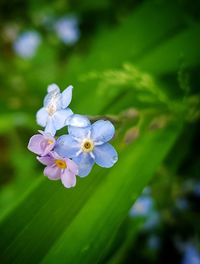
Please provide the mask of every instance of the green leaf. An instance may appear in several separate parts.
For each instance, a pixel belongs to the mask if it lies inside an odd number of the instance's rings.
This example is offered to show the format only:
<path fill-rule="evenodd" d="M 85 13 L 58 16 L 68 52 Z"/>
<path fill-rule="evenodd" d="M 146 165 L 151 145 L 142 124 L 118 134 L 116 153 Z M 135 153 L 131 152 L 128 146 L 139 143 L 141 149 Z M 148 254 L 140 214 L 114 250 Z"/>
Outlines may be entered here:
<path fill-rule="evenodd" d="M 42 178 L 38 183 L 4 219 L 0 226 L 1 239 L 0 244 L 1 257 L 2 263 L 47 263 L 95 263 L 107 254 L 113 237 L 120 225 L 127 215 L 129 209 L 146 184 L 153 175 L 178 136 L 181 129 L 181 120 L 178 124 L 156 131 L 145 131 L 134 145 L 123 148 L 118 141 L 119 160 L 115 167 L 109 170 L 95 167 L 92 173 L 87 178 L 78 180 L 76 188 L 67 190 L 58 182 L 52 182 Z M 170 51 L 170 46 L 173 52 L 177 52 L 179 45 L 186 47 L 183 42 L 186 38 L 189 44 L 188 31 L 194 37 L 198 32 L 194 26 L 184 31 L 184 22 L 176 7 L 172 4 L 161 4 L 146 2 L 118 27 L 110 31 L 103 30 L 96 38 L 87 57 L 81 56 L 74 56 L 68 65 L 59 72 L 63 83 L 70 79 L 78 89 L 74 91 L 74 96 L 73 107 L 78 113 L 97 114 L 113 108 L 117 111 L 133 104 L 131 94 L 126 92 L 122 100 L 119 92 L 113 94 L 109 97 L 97 93 L 95 88 L 98 82 L 79 83 L 78 77 L 94 70 L 98 71 L 120 67 L 126 61 L 134 62 L 142 68 L 155 73 L 162 73 L 176 69 L 178 57 L 163 55 L 163 51 Z M 187 53 L 191 65 L 196 63 L 194 54 L 198 52 L 195 48 L 195 52 L 191 54 Z M 164 58 L 168 59 L 165 67 L 161 65 Z M 155 61 L 160 63 L 160 68 L 154 65 Z M 143 57 L 148 54 L 147 59 Z"/>
<path fill-rule="evenodd" d="M 175 140 L 177 136 L 178 128 L 172 128 L 167 130 L 154 133 L 149 133 L 142 138 L 134 146 L 131 146 L 120 155 L 120 162 L 110 172 L 98 187 L 94 194 L 88 201 L 75 218 L 71 225 L 66 227 L 65 231 L 52 249 L 42 263 L 54 263 L 57 261 L 60 263 L 97 263 L 104 255 L 109 248 L 112 237 L 126 216 L 128 211 L 136 198 L 140 193 L 149 180 Z"/>
<path fill-rule="evenodd" d="M 26 197 L 22 204 L 6 218 L 0 227 L 1 239 L 0 249 L 2 255 L 3 263 L 38 263 L 46 255 L 45 263 L 54 263 L 58 261 L 60 263 L 93 263 L 107 252 L 110 240 L 122 221 L 126 217 L 128 210 L 155 171 L 157 167 L 165 156 L 177 137 L 179 130 L 176 126 L 168 129 L 155 132 L 149 132 L 134 145 L 127 148 L 120 152 L 118 164 L 111 171 L 96 168 L 90 176 L 79 181 L 76 188 L 68 190 L 62 187 L 60 183 L 53 183 L 49 181 L 44 181 L 35 189 L 31 195 Z M 52 246 L 52 251 L 48 252 Z"/>
<path fill-rule="evenodd" d="M 200 45 L 200 24 L 195 24 L 183 30 L 179 33 L 171 37 L 169 40 L 162 43 L 157 47 L 144 56 L 139 61 L 138 65 L 142 68 L 151 72 L 155 74 L 164 74 L 179 70 L 183 63 L 189 67 L 196 66 L 194 65 L 199 65 L 200 57 L 199 47 Z"/>

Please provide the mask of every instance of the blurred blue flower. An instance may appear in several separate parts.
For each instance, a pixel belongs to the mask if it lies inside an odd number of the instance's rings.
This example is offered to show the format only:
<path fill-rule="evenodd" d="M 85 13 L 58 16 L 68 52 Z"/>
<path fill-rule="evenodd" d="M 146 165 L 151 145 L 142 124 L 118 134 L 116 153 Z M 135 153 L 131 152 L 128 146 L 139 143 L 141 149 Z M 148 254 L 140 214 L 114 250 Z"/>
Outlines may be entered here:
<path fill-rule="evenodd" d="M 54 26 L 56 32 L 58 37 L 66 44 L 68 45 L 72 45 L 74 44 L 79 40 L 80 36 L 80 31 L 78 27 L 78 21 L 76 17 L 74 16 L 66 16 L 57 20 Z"/>
<path fill-rule="evenodd" d="M 185 249 L 184 256 L 183 254 L 182 264 L 200 264 L 200 253 L 193 244 L 188 244 Z"/>
<path fill-rule="evenodd" d="M 24 58 L 32 58 L 35 54 L 38 47 L 41 42 L 41 37 L 39 33 L 35 31 L 28 31 L 19 35 L 13 45 L 13 48 L 16 54 L 21 57 Z"/>
<path fill-rule="evenodd" d="M 152 234 L 154 235 L 152 235 L 148 238 L 147 243 L 148 248 L 153 249 L 151 250 L 155 250 L 159 249 L 161 242 L 160 237 L 156 235 Z"/>
<path fill-rule="evenodd" d="M 68 129 L 69 135 L 65 135 L 58 138 L 56 145 L 55 150 L 60 156 L 65 157 L 72 158 L 75 163 L 79 166 L 79 171 L 78 175 L 83 177 L 89 174 L 94 164 L 95 163 L 102 167 L 110 168 L 116 163 L 118 159 L 118 155 L 116 151 L 112 145 L 108 143 L 113 137 L 115 132 L 115 128 L 110 121 L 99 120 L 91 125 L 84 127 L 69 126 Z M 86 123 L 86 116 L 83 117 L 83 122 L 81 122 L 81 118 L 80 116 L 76 117 L 76 121 L 78 120 L 81 124 L 85 124 L 89 123 L 89 119 Z"/>
<path fill-rule="evenodd" d="M 187 199 L 182 197 L 183 198 L 177 198 L 175 202 L 176 207 L 180 210 L 185 210 L 189 208 L 189 203 Z"/>
<path fill-rule="evenodd" d="M 194 194 L 198 197 L 200 197 L 200 182 L 197 182 L 195 187 L 194 190 Z"/>
<path fill-rule="evenodd" d="M 144 229 L 149 230 L 153 229 L 157 226 L 159 225 L 161 217 L 160 218 L 160 213 L 154 210 L 148 215 L 148 216 L 144 224 Z"/>
<path fill-rule="evenodd" d="M 151 197 L 149 196 L 142 196 L 138 198 L 133 206 L 130 211 L 130 215 L 133 217 L 140 216 L 145 216 L 149 215 L 152 210 L 153 206 L 153 201 Z"/>
<path fill-rule="evenodd" d="M 199 180 L 193 179 L 192 178 L 187 180 L 183 183 L 183 191 L 189 193 L 193 193 L 195 196 L 200 197 L 200 184 Z"/>
<path fill-rule="evenodd" d="M 130 216 L 134 218 L 139 217 L 143 217 L 145 221 L 144 220 L 143 228 L 146 230 L 150 230 L 156 227 L 160 222 L 160 216 L 159 212 L 155 210 L 154 205 L 154 201 L 152 197 L 150 196 L 151 190 L 150 188 L 145 188 L 142 195 L 137 199 L 135 203 L 131 209 L 129 213 Z"/>
<path fill-rule="evenodd" d="M 48 92 L 44 99 L 43 106 L 37 113 L 36 115 L 37 123 L 43 127 L 45 127 L 45 133 L 49 133 L 53 136 L 55 135 L 56 131 L 62 128 L 66 125 L 68 125 L 68 120 L 71 116 L 73 113 L 71 109 L 67 107 L 70 103 L 72 98 L 72 91 L 73 87 L 71 85 L 69 86 L 61 93 L 59 88 L 56 84 L 52 84 L 50 85 L 49 85 L 47 90 Z"/>

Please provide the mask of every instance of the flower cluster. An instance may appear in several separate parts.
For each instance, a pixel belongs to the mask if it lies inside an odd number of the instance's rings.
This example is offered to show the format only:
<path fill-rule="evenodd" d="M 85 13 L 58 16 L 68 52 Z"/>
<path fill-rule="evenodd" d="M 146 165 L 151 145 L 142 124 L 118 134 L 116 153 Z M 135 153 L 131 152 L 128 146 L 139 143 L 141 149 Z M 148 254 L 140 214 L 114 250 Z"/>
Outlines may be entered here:
<path fill-rule="evenodd" d="M 37 122 L 40 126 L 44 127 L 44 131 L 39 130 L 39 134 L 32 136 L 29 142 L 28 147 L 29 150 L 38 155 L 37 158 L 39 162 L 46 166 L 43 174 L 52 180 L 56 180 L 60 179 L 64 186 L 68 188 L 75 186 L 76 182 L 76 176 L 84 177 L 89 174 L 94 164 L 95 163 L 102 167 L 109 168 L 113 166 L 117 162 L 118 158 L 117 152 L 112 145 L 108 143 L 113 137 L 116 130 L 110 121 L 99 120 L 91 124 L 90 120 L 85 116 L 74 114 L 70 108 L 68 108 L 72 98 L 72 93 L 73 87 L 69 85 L 61 94 L 59 87 L 55 84 L 48 85 L 47 94 L 44 99 L 43 106 L 36 114 L 36 118 Z M 68 127 L 68 134 L 55 138 L 56 131 L 64 127 Z"/>

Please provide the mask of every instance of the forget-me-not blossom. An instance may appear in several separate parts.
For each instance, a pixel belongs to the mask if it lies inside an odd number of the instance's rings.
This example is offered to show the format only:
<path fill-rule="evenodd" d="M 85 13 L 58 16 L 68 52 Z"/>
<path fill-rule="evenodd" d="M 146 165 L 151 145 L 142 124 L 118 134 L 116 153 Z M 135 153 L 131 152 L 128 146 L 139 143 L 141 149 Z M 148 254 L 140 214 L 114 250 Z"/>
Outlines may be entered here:
<path fill-rule="evenodd" d="M 13 45 L 13 48 L 14 50 L 17 54 L 18 55 L 23 58 L 32 58 L 35 54 L 38 47 L 41 42 L 41 37 L 39 33 L 35 31 L 26 31 L 19 35 Z"/>
<path fill-rule="evenodd" d="M 151 213 L 153 206 L 153 201 L 151 197 L 149 196 L 140 196 L 136 201 L 130 211 L 130 215 L 133 217 L 140 216 L 147 216 Z"/>
<path fill-rule="evenodd" d="M 183 254 L 182 264 L 200 264 L 200 253 L 197 249 L 193 244 L 188 244 L 185 249 L 184 256 Z"/>
<path fill-rule="evenodd" d="M 38 155 L 43 156 L 47 155 L 51 150 L 53 150 L 56 141 L 54 137 L 51 136 L 51 134 L 46 133 L 42 131 L 38 131 L 41 133 L 39 134 L 33 135 L 30 139 L 28 145 L 28 149 L 34 153 Z"/>
<path fill-rule="evenodd" d="M 74 16 L 66 16 L 57 20 L 54 27 L 55 27 L 55 30 L 58 36 L 64 43 L 68 45 L 72 45 L 76 43 L 79 40 L 80 36 L 80 31 L 78 27 L 78 21 L 76 17 Z"/>
<path fill-rule="evenodd" d="M 63 158 L 59 156 L 56 152 L 52 151 L 48 155 L 41 157 L 37 157 L 38 161 L 40 161 L 43 165 L 47 165 L 46 166 L 44 170 L 44 175 L 48 177 L 51 180 L 58 180 L 60 179 L 63 184 L 66 188 L 70 188 L 75 186 L 76 184 L 76 177 L 78 170 L 78 166 L 71 160 L 67 158 Z"/>
<path fill-rule="evenodd" d="M 94 163 L 98 164 L 99 166 L 108 168 L 113 166 L 117 162 L 118 158 L 117 152 L 112 145 L 108 143 L 113 137 L 115 132 L 115 128 L 110 121 L 99 120 L 92 124 L 85 127 L 78 127 L 69 125 L 68 129 L 69 135 L 64 135 L 58 138 L 55 148 L 55 151 L 61 156 L 71 158 L 78 165 L 79 169 L 78 175 L 83 177 L 88 175 L 90 172 Z M 81 119 L 79 116 L 79 120 Z"/>
<path fill-rule="evenodd" d="M 59 87 L 55 84 L 50 84 L 47 89 L 48 93 L 45 97 L 43 102 L 44 106 L 38 111 L 36 116 L 37 122 L 37 123 L 43 127 L 45 127 L 45 133 L 49 133 L 53 136 L 55 135 L 56 131 L 62 128 L 68 124 L 69 117 L 73 114 L 72 110 L 67 106 L 71 103 L 72 95 L 72 91 L 73 87 L 71 85 L 69 86 L 61 93 Z"/>

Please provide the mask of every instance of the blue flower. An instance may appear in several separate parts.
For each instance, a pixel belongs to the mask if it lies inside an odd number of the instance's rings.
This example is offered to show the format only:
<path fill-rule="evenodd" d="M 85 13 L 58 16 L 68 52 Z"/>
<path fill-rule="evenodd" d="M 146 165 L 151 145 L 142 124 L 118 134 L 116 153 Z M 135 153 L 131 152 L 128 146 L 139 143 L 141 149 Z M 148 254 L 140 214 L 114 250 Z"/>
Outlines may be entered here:
<path fill-rule="evenodd" d="M 145 216 L 144 217 L 149 215 L 152 211 L 153 207 L 153 201 L 151 197 L 147 196 L 140 196 L 136 201 L 134 205 L 133 206 L 130 211 L 130 215 L 133 217 L 141 216 Z"/>
<path fill-rule="evenodd" d="M 194 190 L 194 194 L 198 197 L 200 197 L 200 182 L 197 182 L 195 187 Z"/>
<path fill-rule="evenodd" d="M 78 26 L 78 21 L 76 17 L 74 16 L 65 16 L 67 17 L 60 18 L 55 24 L 55 30 L 58 36 L 64 43 L 68 45 L 72 45 L 76 43 L 79 40 L 80 36 L 80 32 Z"/>
<path fill-rule="evenodd" d="M 159 236 L 152 234 L 154 235 L 152 235 L 148 238 L 147 243 L 148 248 L 153 249 L 151 250 L 156 250 L 160 248 L 161 240 Z"/>
<path fill-rule="evenodd" d="M 187 210 L 189 207 L 189 203 L 187 199 L 183 197 L 179 197 L 181 198 L 177 198 L 175 201 L 175 204 L 178 209 L 181 210 Z"/>
<path fill-rule="evenodd" d="M 41 38 L 38 32 L 34 31 L 27 31 L 18 36 L 18 37 L 14 43 L 13 47 L 15 52 L 21 57 L 24 58 L 32 58 L 35 54 L 36 50 L 38 47 L 41 41 Z"/>
<path fill-rule="evenodd" d="M 65 135 L 58 138 L 55 148 L 55 151 L 61 156 L 65 157 L 72 158 L 75 163 L 79 166 L 79 171 L 78 175 L 83 177 L 89 174 L 94 164 L 95 163 L 102 167 L 108 168 L 113 166 L 118 160 L 118 156 L 116 150 L 107 142 L 113 138 L 115 131 L 114 127 L 110 121 L 99 120 L 92 124 L 85 127 L 79 127 L 71 125 L 68 128 L 69 135 Z M 78 120 L 81 124 L 81 116 L 76 117 L 76 121 Z M 86 117 L 83 117 L 84 121 L 83 124 L 87 124 Z"/>
<path fill-rule="evenodd" d="M 185 249 L 184 256 L 183 254 L 182 264 L 200 264 L 200 252 L 197 251 L 196 247 L 192 244 L 188 244 L 186 248 Z"/>
<path fill-rule="evenodd" d="M 158 211 L 153 210 L 147 217 L 146 221 L 144 223 L 144 229 L 146 230 L 150 230 L 154 229 L 160 224 L 161 220 L 161 219 L 160 215 Z"/>
<path fill-rule="evenodd" d="M 38 111 L 36 115 L 37 123 L 43 127 L 45 127 L 45 133 L 49 133 L 53 136 L 55 135 L 56 131 L 62 128 L 67 125 L 68 125 L 68 121 L 71 116 L 73 113 L 70 108 L 67 108 L 71 101 L 72 97 L 72 91 L 73 87 L 71 85 L 69 86 L 61 93 L 59 87 L 55 84 L 50 84 L 47 89 L 48 93 L 44 99 L 44 106 Z"/>

